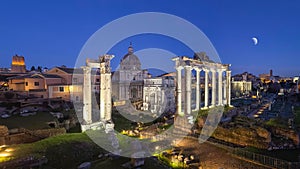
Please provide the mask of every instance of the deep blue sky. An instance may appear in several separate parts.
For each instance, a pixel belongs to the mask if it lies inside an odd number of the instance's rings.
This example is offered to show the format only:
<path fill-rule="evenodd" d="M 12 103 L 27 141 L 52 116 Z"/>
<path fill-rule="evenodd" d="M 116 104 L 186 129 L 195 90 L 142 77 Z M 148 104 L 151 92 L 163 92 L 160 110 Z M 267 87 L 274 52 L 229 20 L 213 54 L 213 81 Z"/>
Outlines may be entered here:
<path fill-rule="evenodd" d="M 25 56 L 27 68 L 40 65 L 50 68 L 54 66 L 66 65 L 70 67 L 74 66 L 77 57 L 83 45 L 92 34 L 107 23 L 122 16 L 139 12 L 162 12 L 172 14 L 188 20 L 204 32 L 216 48 L 223 63 L 230 63 L 234 74 L 246 71 L 256 74 L 266 73 L 272 68 L 275 75 L 288 76 L 300 75 L 300 1 L 269 0 L 217 1 L 191 1 L 131 0 L 123 1 L 109 0 L 91 1 L 87 0 L 63 1 L 58 0 L 32 1 L 11 1 L 0 1 L 0 67 L 10 67 L 12 56 L 16 54 Z M 178 48 L 177 42 L 164 37 L 147 35 L 129 38 L 116 45 L 111 51 L 116 57 L 115 61 L 120 59 L 126 52 L 130 41 L 132 41 L 136 51 L 148 48 L 162 48 L 179 55 L 187 55 L 184 46 Z M 259 40 L 259 44 L 255 46 L 251 39 L 255 35 Z"/>

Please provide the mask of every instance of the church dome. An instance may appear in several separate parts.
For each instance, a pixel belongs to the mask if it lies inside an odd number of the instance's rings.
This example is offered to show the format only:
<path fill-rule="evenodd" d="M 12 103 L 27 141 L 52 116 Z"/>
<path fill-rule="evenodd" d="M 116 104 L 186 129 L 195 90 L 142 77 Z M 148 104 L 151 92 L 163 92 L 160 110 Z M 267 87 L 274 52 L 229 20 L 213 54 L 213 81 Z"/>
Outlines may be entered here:
<path fill-rule="evenodd" d="M 121 69 L 126 70 L 141 70 L 141 64 L 139 58 L 135 55 L 133 53 L 133 47 L 130 45 L 128 49 L 128 53 L 121 59 Z"/>

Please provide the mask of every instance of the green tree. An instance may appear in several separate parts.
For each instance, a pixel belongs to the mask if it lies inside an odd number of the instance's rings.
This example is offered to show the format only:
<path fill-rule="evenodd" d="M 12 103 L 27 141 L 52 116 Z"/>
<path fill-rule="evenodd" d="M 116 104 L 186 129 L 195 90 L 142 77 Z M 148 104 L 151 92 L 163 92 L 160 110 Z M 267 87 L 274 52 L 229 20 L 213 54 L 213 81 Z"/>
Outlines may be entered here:
<path fill-rule="evenodd" d="M 40 66 L 38 66 L 37 71 L 42 72 L 42 67 Z"/>
<path fill-rule="evenodd" d="M 35 69 L 36 71 L 35 66 L 32 66 L 30 70 L 33 71 L 35 71 Z"/>

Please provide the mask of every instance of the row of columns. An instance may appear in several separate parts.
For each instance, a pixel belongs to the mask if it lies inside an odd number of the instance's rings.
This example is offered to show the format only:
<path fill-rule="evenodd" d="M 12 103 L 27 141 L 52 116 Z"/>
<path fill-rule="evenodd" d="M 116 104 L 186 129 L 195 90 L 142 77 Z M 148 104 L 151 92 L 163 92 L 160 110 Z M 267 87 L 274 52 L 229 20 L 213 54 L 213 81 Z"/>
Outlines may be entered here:
<path fill-rule="evenodd" d="M 225 104 L 230 106 L 231 91 L 231 87 L 230 89 L 231 83 L 230 81 L 231 77 L 231 71 L 229 70 L 220 69 L 194 68 L 196 71 L 196 106 L 195 110 L 199 110 L 201 107 L 201 103 L 200 72 L 203 70 L 205 73 L 205 88 L 204 101 L 204 105 L 203 109 L 207 109 L 207 108 L 216 106 L 216 99 L 218 94 L 218 105 L 220 106 Z M 176 68 L 177 72 L 177 109 L 179 114 L 184 114 L 182 111 L 182 68 L 185 72 L 185 82 L 186 86 L 185 91 L 185 105 L 184 112 L 187 114 L 191 114 L 191 89 L 192 75 L 191 77 L 192 66 L 188 65 L 183 66 L 179 66 Z M 209 75 L 210 71 L 212 76 L 211 85 L 212 92 L 211 99 L 211 104 L 209 107 Z M 223 72 L 226 71 L 226 80 L 223 84 Z M 216 85 L 217 78 L 216 73 L 218 73 L 218 93 L 216 92 L 217 88 L 217 83 Z"/>

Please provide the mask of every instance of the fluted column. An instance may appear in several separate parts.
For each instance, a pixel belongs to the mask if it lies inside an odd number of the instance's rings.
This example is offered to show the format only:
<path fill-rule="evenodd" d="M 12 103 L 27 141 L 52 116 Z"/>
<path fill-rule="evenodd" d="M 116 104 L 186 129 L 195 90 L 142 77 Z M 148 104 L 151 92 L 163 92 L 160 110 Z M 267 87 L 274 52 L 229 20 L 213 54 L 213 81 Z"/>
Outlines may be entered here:
<path fill-rule="evenodd" d="M 195 110 L 198 111 L 200 107 L 201 100 L 200 93 L 200 70 L 198 69 L 196 69 L 196 106 Z"/>
<path fill-rule="evenodd" d="M 83 66 L 85 67 L 82 67 L 84 74 L 83 91 L 83 117 L 84 123 L 88 124 L 92 123 L 92 109 L 91 92 L 92 88 L 91 87 L 91 67 L 87 66 Z"/>
<path fill-rule="evenodd" d="M 185 71 L 186 89 L 185 93 L 186 91 L 185 97 L 186 95 L 185 103 L 186 101 L 185 108 L 185 114 L 186 114 L 190 115 L 191 113 L 191 66 L 185 66 Z"/>
<path fill-rule="evenodd" d="M 182 104 L 181 106 L 182 100 L 182 95 L 181 91 L 182 93 L 181 88 L 182 88 L 181 84 L 181 80 L 182 76 L 181 73 L 182 67 L 177 67 L 176 69 L 177 75 L 176 73 L 177 77 L 177 114 L 178 114 L 182 115 Z"/>
<path fill-rule="evenodd" d="M 208 107 L 209 92 L 208 81 L 209 79 L 208 78 L 209 70 L 208 69 L 204 69 L 205 73 L 205 96 L 204 105 L 204 109 L 207 109 Z"/>
<path fill-rule="evenodd" d="M 226 97 L 227 103 L 228 104 L 226 105 L 231 106 L 231 71 L 227 70 L 226 73 L 227 88 L 226 93 L 227 91 L 226 95 L 227 99 Z"/>
<path fill-rule="evenodd" d="M 223 83 L 222 79 L 223 81 L 222 76 L 222 74 L 223 70 L 218 70 L 218 105 L 223 105 L 223 101 L 222 103 L 223 99 L 222 92 L 223 88 L 222 87 L 222 81 Z"/>
<path fill-rule="evenodd" d="M 216 71 L 215 70 L 211 70 L 212 74 L 212 83 L 211 81 L 212 85 L 212 94 L 211 107 L 214 107 L 216 103 Z"/>

